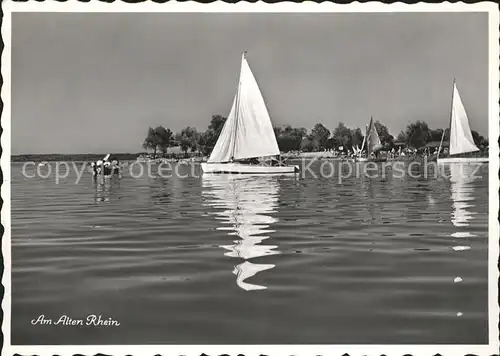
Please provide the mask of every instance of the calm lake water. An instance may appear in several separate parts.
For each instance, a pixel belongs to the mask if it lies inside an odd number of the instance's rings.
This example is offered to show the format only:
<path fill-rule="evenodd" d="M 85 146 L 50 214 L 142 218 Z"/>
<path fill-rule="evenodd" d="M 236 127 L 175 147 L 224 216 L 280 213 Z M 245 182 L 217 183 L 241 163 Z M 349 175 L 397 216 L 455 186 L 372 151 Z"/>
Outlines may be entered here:
<path fill-rule="evenodd" d="M 396 176 L 390 168 L 385 177 L 352 176 L 339 183 L 337 177 L 323 178 L 308 174 L 304 177 L 230 177 L 222 175 L 184 178 L 131 177 L 126 171 L 121 179 L 95 182 L 87 172 L 77 185 L 74 171 L 57 185 L 53 178 L 25 178 L 21 172 L 22 164 L 12 164 L 12 344 L 268 344 L 444 343 L 487 343 L 488 167 L 483 165 L 473 178 L 460 173 L 463 167 L 455 165 L 445 167 L 447 178 Z M 62 315 L 84 320 L 90 314 L 118 320 L 121 326 L 111 327 L 32 325 L 31 320 L 43 315 L 54 322 Z M 320 167 L 316 162 L 311 169 L 319 173 Z"/>

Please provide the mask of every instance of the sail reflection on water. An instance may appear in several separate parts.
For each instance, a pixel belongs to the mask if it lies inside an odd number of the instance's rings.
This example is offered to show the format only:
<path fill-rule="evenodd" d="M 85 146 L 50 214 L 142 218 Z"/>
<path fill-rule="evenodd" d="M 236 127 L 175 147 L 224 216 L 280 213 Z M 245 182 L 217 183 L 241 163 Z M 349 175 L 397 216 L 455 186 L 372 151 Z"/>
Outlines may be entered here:
<path fill-rule="evenodd" d="M 462 239 L 476 236 L 461 228 L 470 225 L 475 213 L 469 210 L 475 206 L 471 203 L 474 201 L 474 185 L 471 183 L 478 178 L 476 174 L 477 168 L 477 164 L 467 164 L 453 163 L 449 165 L 450 176 L 452 205 L 453 209 L 451 216 L 451 221 L 454 226 L 460 228 L 459 230 L 451 234 L 452 237 Z M 461 251 L 470 250 L 471 246 L 469 246 L 462 243 L 452 247 L 456 251 Z"/>
<path fill-rule="evenodd" d="M 455 227 L 459 227 L 468 226 L 473 218 L 474 213 L 469 210 L 475 206 L 471 203 L 474 199 L 474 187 L 471 183 L 477 178 L 476 176 L 477 164 L 466 164 L 454 163 L 449 165 L 449 172 L 451 187 L 451 194 L 453 210 L 451 217 L 451 221 Z"/>
<path fill-rule="evenodd" d="M 236 266 L 232 272 L 238 276 L 236 282 L 239 287 L 247 291 L 265 289 L 266 286 L 251 284 L 244 281 L 262 271 L 274 268 L 275 264 L 260 264 L 248 261 L 260 257 L 279 254 L 274 245 L 260 244 L 265 240 L 269 238 L 269 234 L 275 232 L 269 227 L 278 221 L 275 217 L 269 215 L 276 211 L 278 204 L 278 195 L 279 187 L 276 177 L 262 177 L 254 176 L 250 177 L 229 175 L 203 175 L 202 180 L 204 191 L 204 204 L 220 210 L 215 213 L 222 225 L 217 230 L 228 231 L 228 235 L 237 237 L 233 244 L 219 246 L 228 251 L 223 254 L 229 257 L 244 259 L 244 262 Z"/>
<path fill-rule="evenodd" d="M 474 217 L 474 212 L 469 210 L 475 206 L 471 203 L 475 200 L 473 192 L 475 188 L 472 182 L 478 178 L 476 174 L 478 164 L 451 163 L 449 166 L 449 174 L 451 186 L 452 211 L 451 216 L 451 221 L 454 226 L 458 228 L 452 235 L 454 244 L 453 251 L 466 251 L 472 248 L 466 243 L 467 239 L 475 236 L 463 228 L 469 226 L 471 221 Z M 453 283 L 461 283 L 464 279 L 460 276 L 456 276 L 453 280 Z M 455 314 L 459 317 L 463 316 L 463 311 L 459 311 Z M 459 242 L 454 239 L 462 240 L 464 242 Z"/>

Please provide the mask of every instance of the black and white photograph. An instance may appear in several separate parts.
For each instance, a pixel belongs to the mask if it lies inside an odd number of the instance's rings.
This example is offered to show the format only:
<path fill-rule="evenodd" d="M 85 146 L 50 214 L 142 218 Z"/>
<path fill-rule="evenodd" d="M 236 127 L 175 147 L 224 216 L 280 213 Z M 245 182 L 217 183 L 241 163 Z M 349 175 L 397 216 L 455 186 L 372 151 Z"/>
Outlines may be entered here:
<path fill-rule="evenodd" d="M 181 355 L 256 354 L 285 355 L 356 354 L 489 355 L 498 352 L 498 173 L 499 169 L 498 10 L 496 3 L 392 5 L 373 3 L 348 5 L 301 3 L 273 4 L 179 3 L 153 4 L 50 2 L 3 3 L 2 102 L 2 192 L 3 312 L 4 354 L 172 354 Z"/>

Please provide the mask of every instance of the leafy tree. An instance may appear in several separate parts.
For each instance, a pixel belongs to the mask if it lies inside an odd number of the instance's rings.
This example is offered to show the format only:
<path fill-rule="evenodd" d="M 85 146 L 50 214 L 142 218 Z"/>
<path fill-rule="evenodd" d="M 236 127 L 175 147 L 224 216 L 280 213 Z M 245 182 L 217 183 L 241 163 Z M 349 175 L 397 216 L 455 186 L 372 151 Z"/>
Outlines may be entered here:
<path fill-rule="evenodd" d="M 446 128 L 448 129 L 445 129 L 445 131 L 443 140 L 448 141 L 450 140 L 450 128 Z"/>
<path fill-rule="evenodd" d="M 276 138 L 278 139 L 281 135 L 283 133 L 283 129 L 280 127 L 273 127 L 273 130 Z"/>
<path fill-rule="evenodd" d="M 471 131 L 474 141 L 475 145 L 479 147 L 479 148 L 483 147 L 487 147 L 489 143 L 487 139 L 474 130 Z"/>
<path fill-rule="evenodd" d="M 289 126 L 287 126 L 287 128 L 285 131 L 285 132 L 289 132 L 288 129 L 289 127 L 290 129 L 290 133 L 291 135 L 303 138 L 307 136 L 307 129 L 302 127 L 300 128 L 292 128 Z"/>
<path fill-rule="evenodd" d="M 388 128 L 383 124 L 379 121 L 377 119 L 374 124 L 378 134 L 380 138 L 381 144 L 384 145 L 392 146 L 394 138 L 389 132 Z"/>
<path fill-rule="evenodd" d="M 311 132 L 311 137 L 314 142 L 314 146 L 318 149 L 324 149 L 330 136 L 330 131 L 323 125 L 319 123 L 317 123 L 314 127 Z"/>
<path fill-rule="evenodd" d="M 335 148 L 337 144 L 336 143 L 336 142 L 333 137 L 330 137 L 327 141 L 325 148 L 328 150 Z"/>
<path fill-rule="evenodd" d="M 209 130 L 213 130 L 215 133 L 220 134 L 225 123 L 227 119 L 227 118 L 220 115 L 213 115 L 210 123 L 208 127 Z"/>
<path fill-rule="evenodd" d="M 312 137 L 304 137 L 300 145 L 300 149 L 305 152 L 311 152 L 315 150 L 315 145 L 313 139 L 310 138 Z"/>
<path fill-rule="evenodd" d="M 293 128 L 289 125 L 282 127 L 275 127 L 274 130 L 280 151 L 293 151 L 300 150 L 302 140 L 306 135 L 308 131 L 304 128 Z"/>
<path fill-rule="evenodd" d="M 348 128 L 344 123 L 340 122 L 333 132 L 331 141 L 334 141 L 328 146 L 335 147 L 343 146 L 349 149 L 355 146 L 361 147 L 363 142 L 364 136 L 360 128 L 352 129 Z"/>
<path fill-rule="evenodd" d="M 153 159 L 156 158 L 156 152 L 158 144 L 157 143 L 157 138 L 155 134 L 155 130 L 151 127 L 149 127 L 147 135 L 142 145 L 143 148 L 147 150 L 153 150 Z"/>
<path fill-rule="evenodd" d="M 355 130 L 352 130 L 351 134 L 352 140 L 351 141 L 352 146 L 357 146 L 361 147 L 363 142 L 364 136 L 360 128 L 356 128 Z"/>
<path fill-rule="evenodd" d="M 199 148 L 200 152 L 201 152 L 205 155 L 209 154 L 212 148 L 209 148 L 208 145 L 209 140 L 209 136 L 208 129 L 207 131 L 200 133 L 199 136 L 197 144 Z"/>
<path fill-rule="evenodd" d="M 441 141 L 443 134 L 443 130 L 441 129 L 430 129 L 429 132 L 429 141 Z"/>
<path fill-rule="evenodd" d="M 153 150 L 153 159 L 156 159 L 156 154 L 158 149 L 163 153 L 167 153 L 167 148 L 171 145 L 171 141 L 173 134 L 170 129 L 166 129 L 162 126 L 157 126 L 159 127 L 153 128 L 149 127 L 147 135 L 143 143 L 142 147 L 147 150 Z"/>
<path fill-rule="evenodd" d="M 401 142 L 405 142 L 406 144 L 407 140 L 407 136 L 405 131 L 400 131 L 400 132 L 397 136 L 396 140 Z"/>
<path fill-rule="evenodd" d="M 341 121 L 336 128 L 334 130 L 332 136 L 333 141 L 336 146 L 346 146 L 350 147 L 352 144 L 352 134 L 351 130 L 343 123 Z"/>
<path fill-rule="evenodd" d="M 189 127 L 184 128 L 178 136 L 178 141 L 182 151 L 186 154 L 189 149 L 191 149 L 194 153 L 199 146 L 199 142 L 200 136 L 195 128 L 191 127 L 187 126 Z"/>
<path fill-rule="evenodd" d="M 155 135 L 157 138 L 158 147 L 163 154 L 164 156 L 167 152 L 168 147 L 172 146 L 173 142 L 173 132 L 168 128 L 166 128 L 162 126 L 159 126 L 155 128 Z"/>
<path fill-rule="evenodd" d="M 419 120 L 415 122 L 408 125 L 405 133 L 407 138 L 407 142 L 410 146 L 418 149 L 426 145 L 430 138 L 429 131 L 430 131 L 428 125 L 424 122 Z"/>

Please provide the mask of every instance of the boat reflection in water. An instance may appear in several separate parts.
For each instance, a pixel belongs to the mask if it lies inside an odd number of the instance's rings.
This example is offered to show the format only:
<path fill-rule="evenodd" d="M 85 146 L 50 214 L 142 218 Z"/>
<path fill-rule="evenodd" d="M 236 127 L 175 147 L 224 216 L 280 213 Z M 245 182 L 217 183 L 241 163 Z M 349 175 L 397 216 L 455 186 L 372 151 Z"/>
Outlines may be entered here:
<path fill-rule="evenodd" d="M 469 210 L 467 210 L 475 206 L 471 202 L 475 199 L 473 194 L 474 190 L 474 187 L 472 183 L 477 177 L 477 164 L 469 164 L 453 163 L 449 165 L 449 174 L 451 186 L 451 196 L 453 203 L 453 210 L 451 220 L 454 226 L 459 227 L 468 226 L 470 221 L 473 217 L 474 213 Z"/>
<path fill-rule="evenodd" d="M 247 279 L 262 271 L 274 268 L 275 264 L 261 264 L 249 261 L 260 257 L 279 254 L 280 252 L 276 250 L 277 246 L 260 244 L 265 240 L 269 238 L 269 234 L 275 232 L 269 227 L 278 220 L 270 215 L 277 210 L 279 186 L 275 176 L 255 176 L 223 175 L 203 175 L 202 179 L 204 191 L 205 204 L 221 211 L 214 213 L 224 226 L 218 227 L 218 230 L 228 231 L 229 235 L 238 237 L 233 244 L 219 246 L 227 250 L 225 256 L 242 259 L 245 261 L 234 267 L 233 273 L 237 275 L 236 283 L 241 288 L 248 291 L 266 289 L 267 287 L 246 282 Z"/>
<path fill-rule="evenodd" d="M 474 186 L 472 182 L 477 179 L 478 163 L 469 164 L 465 163 L 450 163 L 448 167 L 451 186 L 451 196 L 452 202 L 451 223 L 459 229 L 450 235 L 452 236 L 454 245 L 452 250 L 457 251 L 466 251 L 471 249 L 467 239 L 477 236 L 465 230 L 465 227 L 469 226 L 471 221 L 474 217 L 474 212 L 469 210 L 475 206 L 471 203 L 474 201 Z M 459 283 L 463 282 L 462 276 L 457 276 L 453 279 L 453 283 Z M 455 314 L 460 318 L 464 313 L 459 311 Z"/>
<path fill-rule="evenodd" d="M 478 164 L 451 163 L 449 166 L 452 204 L 453 210 L 451 214 L 451 221 L 454 226 L 458 228 L 456 232 L 452 233 L 450 237 L 461 239 L 471 238 L 477 236 L 465 230 L 465 227 L 469 226 L 471 221 L 474 217 L 474 212 L 469 210 L 475 206 L 471 203 L 474 201 L 474 185 L 471 183 L 478 178 Z M 467 245 L 466 240 L 462 240 L 463 242 L 458 243 L 454 239 L 455 245 L 452 250 L 459 251 L 471 250 L 471 246 Z"/>

